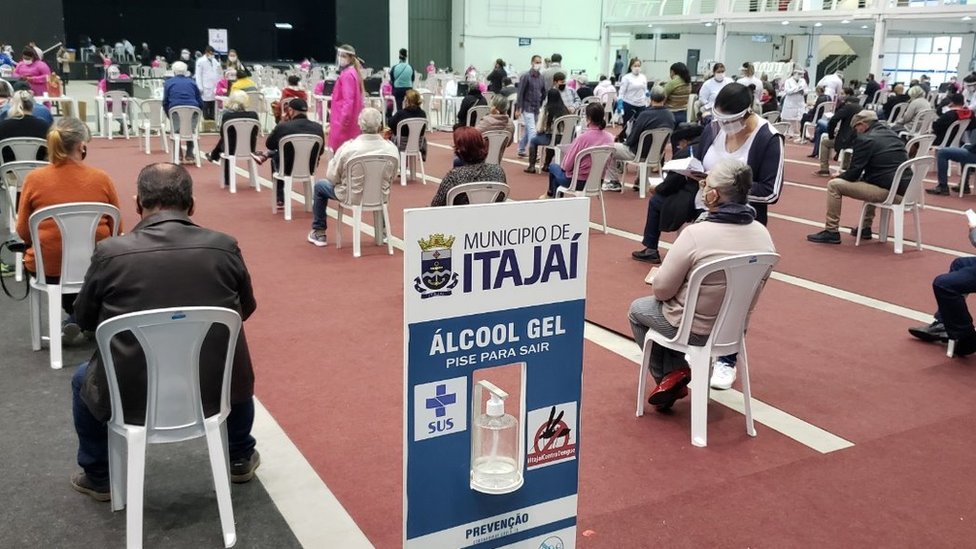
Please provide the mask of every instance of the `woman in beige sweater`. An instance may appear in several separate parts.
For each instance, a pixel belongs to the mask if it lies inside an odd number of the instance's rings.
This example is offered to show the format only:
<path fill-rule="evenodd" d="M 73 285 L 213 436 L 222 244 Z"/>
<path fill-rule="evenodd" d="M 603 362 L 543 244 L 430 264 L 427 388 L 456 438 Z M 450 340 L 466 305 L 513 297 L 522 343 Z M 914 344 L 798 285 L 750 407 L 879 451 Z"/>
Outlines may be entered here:
<path fill-rule="evenodd" d="M 702 195 L 708 211 L 694 224 L 684 228 L 665 257 L 659 271 L 653 276 L 653 295 L 635 300 L 629 309 L 629 318 L 636 343 L 643 347 L 647 330 L 651 329 L 672 338 L 677 332 L 687 298 L 689 277 L 695 268 L 707 262 L 739 254 L 775 252 L 774 246 L 766 227 L 755 221 L 755 211 L 748 203 L 748 194 L 752 184 L 752 172 L 748 165 L 734 159 L 725 159 L 715 166 L 702 183 Z M 687 395 L 686 387 L 690 379 L 690 371 L 683 354 L 652 343 L 650 371 L 657 384 L 648 401 L 660 411 L 669 409 L 675 401 Z M 690 341 L 692 345 L 703 345 L 708 339 L 724 297 L 726 287 L 723 275 L 719 275 L 703 281 L 694 316 Z"/>

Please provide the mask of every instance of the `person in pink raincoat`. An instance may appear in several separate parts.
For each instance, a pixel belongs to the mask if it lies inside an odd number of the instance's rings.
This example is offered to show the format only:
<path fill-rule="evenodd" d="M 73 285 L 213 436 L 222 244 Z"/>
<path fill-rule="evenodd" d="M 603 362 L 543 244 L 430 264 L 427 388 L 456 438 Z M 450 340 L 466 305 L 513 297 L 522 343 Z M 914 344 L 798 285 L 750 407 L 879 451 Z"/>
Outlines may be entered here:
<path fill-rule="evenodd" d="M 28 82 L 35 97 L 41 98 L 47 92 L 47 81 L 48 77 L 51 73 L 49 66 L 43 61 L 37 58 L 37 54 L 33 48 L 25 47 L 22 53 L 22 60 L 15 67 L 13 71 L 13 75 L 21 78 Z"/>
<path fill-rule="evenodd" d="M 342 144 L 360 135 L 361 131 L 358 124 L 358 117 L 364 106 L 365 91 L 361 74 L 361 61 L 356 55 L 354 47 L 347 45 L 343 45 L 337 48 L 337 64 L 341 71 L 333 89 L 330 108 L 330 122 L 328 144 L 333 151 L 337 151 Z"/>

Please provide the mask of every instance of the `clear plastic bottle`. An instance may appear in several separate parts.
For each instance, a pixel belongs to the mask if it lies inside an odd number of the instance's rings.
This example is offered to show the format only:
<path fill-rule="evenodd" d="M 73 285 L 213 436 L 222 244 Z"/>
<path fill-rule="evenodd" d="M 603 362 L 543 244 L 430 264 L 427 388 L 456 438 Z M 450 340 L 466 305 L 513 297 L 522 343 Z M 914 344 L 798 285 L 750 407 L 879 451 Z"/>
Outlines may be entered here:
<path fill-rule="evenodd" d="M 500 494 L 512 492 L 522 486 L 523 480 L 519 459 L 519 434 L 518 421 L 511 415 L 505 413 L 503 399 L 492 390 L 490 399 L 486 406 L 486 413 L 479 415 L 475 422 L 474 442 L 472 450 L 471 481 L 472 489 L 491 494 Z"/>

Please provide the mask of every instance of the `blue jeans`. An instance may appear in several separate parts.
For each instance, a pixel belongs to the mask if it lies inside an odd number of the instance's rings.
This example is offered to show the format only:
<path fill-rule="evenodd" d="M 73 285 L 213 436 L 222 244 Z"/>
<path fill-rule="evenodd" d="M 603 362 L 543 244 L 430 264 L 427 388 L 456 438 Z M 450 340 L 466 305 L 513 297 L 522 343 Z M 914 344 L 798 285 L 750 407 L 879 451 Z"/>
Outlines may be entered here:
<path fill-rule="evenodd" d="M 525 154 L 527 144 L 536 136 L 536 126 L 538 113 L 531 113 L 523 111 L 521 114 L 521 120 L 524 130 L 519 140 L 518 147 L 518 154 Z"/>
<path fill-rule="evenodd" d="M 949 161 L 954 161 L 959 162 L 961 166 L 970 163 L 976 164 L 976 152 L 971 152 L 964 148 L 961 147 L 957 148 L 947 148 L 938 150 L 937 155 L 937 174 L 938 188 L 948 189 L 948 175 Z"/>
<path fill-rule="evenodd" d="M 326 219 L 327 219 L 326 211 L 329 198 L 339 200 L 335 194 L 334 185 L 332 182 L 323 179 L 315 183 L 313 193 L 313 204 L 312 211 L 313 217 L 312 230 L 325 230 L 327 227 Z"/>
<path fill-rule="evenodd" d="M 106 486 L 109 482 L 109 457 L 107 424 L 94 416 L 81 398 L 80 393 L 90 363 L 86 362 L 80 365 L 72 377 L 72 409 L 75 429 L 79 442 L 77 461 L 91 482 L 99 486 Z M 250 458 L 254 451 L 256 441 L 250 433 L 253 424 L 255 411 L 253 399 L 249 399 L 245 402 L 233 404 L 226 422 L 228 437 L 229 458 L 231 462 Z"/>
<path fill-rule="evenodd" d="M 687 123 L 687 110 L 685 109 L 680 110 L 672 111 L 675 121 L 675 127 L 683 123 Z"/>
<path fill-rule="evenodd" d="M 569 187 L 573 179 L 566 174 L 559 164 L 552 162 L 549 167 L 549 183 L 547 195 L 551 197 L 555 196 L 556 189 L 560 187 Z M 585 186 L 585 179 L 580 179 L 577 183 L 576 190 L 582 190 Z"/>
<path fill-rule="evenodd" d="M 549 145 L 552 137 L 551 134 L 545 133 L 543 134 L 536 134 L 529 140 L 529 156 L 528 161 L 529 167 L 534 167 L 538 158 L 538 151 L 537 147 Z M 543 166 L 547 165 L 545 161 L 551 159 L 551 151 L 545 160 L 544 158 Z"/>
<path fill-rule="evenodd" d="M 819 149 L 821 137 L 827 130 L 828 126 L 828 121 L 822 118 L 816 125 L 814 138 L 813 143 L 813 149 L 812 156 L 819 156 Z"/>
<path fill-rule="evenodd" d="M 960 257 L 952 261 L 949 272 L 936 277 L 933 282 L 933 290 L 938 307 L 935 319 L 943 323 L 950 338 L 958 340 L 976 337 L 973 325 L 973 320 L 966 303 L 966 295 L 976 292 L 976 257 Z"/>

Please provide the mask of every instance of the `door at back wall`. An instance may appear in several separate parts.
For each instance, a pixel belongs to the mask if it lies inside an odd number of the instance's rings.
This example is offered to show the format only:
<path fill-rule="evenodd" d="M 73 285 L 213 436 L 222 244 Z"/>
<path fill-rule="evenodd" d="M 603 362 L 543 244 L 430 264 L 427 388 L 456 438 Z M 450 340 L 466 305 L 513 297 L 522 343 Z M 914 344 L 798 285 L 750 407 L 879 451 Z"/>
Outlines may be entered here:
<path fill-rule="evenodd" d="M 433 60 L 438 68 L 443 68 L 451 65 L 451 0 L 409 0 L 409 43 L 408 48 L 409 60 L 414 69 L 421 74 L 426 74 L 425 70 L 428 63 Z"/>

